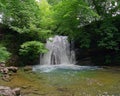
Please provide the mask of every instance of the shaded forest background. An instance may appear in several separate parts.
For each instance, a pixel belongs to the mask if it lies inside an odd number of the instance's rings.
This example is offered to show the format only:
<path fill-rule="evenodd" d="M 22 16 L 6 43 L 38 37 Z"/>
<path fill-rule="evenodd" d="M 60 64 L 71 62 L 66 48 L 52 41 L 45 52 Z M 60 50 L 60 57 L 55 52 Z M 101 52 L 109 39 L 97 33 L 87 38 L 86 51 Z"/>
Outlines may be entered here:
<path fill-rule="evenodd" d="M 39 56 L 40 53 L 45 53 L 48 51 L 45 47 L 45 43 L 47 38 L 51 36 L 58 35 L 66 35 L 68 36 L 70 41 L 74 41 L 76 54 L 77 64 L 82 64 L 84 65 L 83 61 L 87 61 L 86 58 L 88 58 L 90 62 L 87 62 L 88 66 L 92 61 L 91 65 L 120 65 L 120 9 L 120 1 L 118 0 L 40 0 L 40 2 L 35 0 L 0 0 L 0 62 L 6 62 L 7 65 L 15 65 L 20 66 L 34 64 L 38 64 Z"/>

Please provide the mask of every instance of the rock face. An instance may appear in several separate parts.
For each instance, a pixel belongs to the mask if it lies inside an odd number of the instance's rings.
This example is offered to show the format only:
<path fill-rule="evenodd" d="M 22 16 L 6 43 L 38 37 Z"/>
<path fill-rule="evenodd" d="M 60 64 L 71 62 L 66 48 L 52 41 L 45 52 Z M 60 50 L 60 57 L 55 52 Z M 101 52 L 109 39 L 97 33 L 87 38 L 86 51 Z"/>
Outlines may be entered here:
<path fill-rule="evenodd" d="M 11 89 L 10 87 L 0 86 L 0 96 L 20 96 L 20 88 Z"/>

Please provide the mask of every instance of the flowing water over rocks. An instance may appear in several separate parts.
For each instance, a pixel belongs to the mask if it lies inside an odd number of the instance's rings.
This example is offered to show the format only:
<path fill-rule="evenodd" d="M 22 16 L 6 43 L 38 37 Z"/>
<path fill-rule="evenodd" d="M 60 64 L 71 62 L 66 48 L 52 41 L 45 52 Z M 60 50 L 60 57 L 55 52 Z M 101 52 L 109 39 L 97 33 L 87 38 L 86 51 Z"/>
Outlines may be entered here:
<path fill-rule="evenodd" d="M 40 57 L 40 64 L 43 65 L 51 65 L 66 64 L 75 64 L 76 62 L 75 57 L 75 53 L 72 47 L 71 46 L 71 45 L 68 41 L 68 37 L 66 36 L 56 36 L 52 38 L 50 38 L 48 39 L 46 45 L 47 50 L 48 48 L 48 52 L 45 54 L 41 54 Z"/>
<path fill-rule="evenodd" d="M 32 67 L 34 72 L 30 71 L 31 69 L 32 68 L 28 66 L 18 71 L 18 73 L 13 75 L 15 77 L 9 82 L 5 82 L 2 80 L 0 80 L 0 85 L 5 86 L 9 86 L 13 88 L 17 87 L 21 88 L 21 95 L 24 96 L 120 96 L 120 69 L 119 67 L 115 68 L 111 67 L 112 68 L 100 68 L 96 66 L 81 66 L 75 65 L 75 56 L 73 48 L 71 48 L 70 44 L 67 40 L 67 36 L 56 36 L 53 38 L 51 38 L 47 41 L 46 46 L 49 50 L 48 53 L 44 54 L 40 57 L 40 64 Z"/>

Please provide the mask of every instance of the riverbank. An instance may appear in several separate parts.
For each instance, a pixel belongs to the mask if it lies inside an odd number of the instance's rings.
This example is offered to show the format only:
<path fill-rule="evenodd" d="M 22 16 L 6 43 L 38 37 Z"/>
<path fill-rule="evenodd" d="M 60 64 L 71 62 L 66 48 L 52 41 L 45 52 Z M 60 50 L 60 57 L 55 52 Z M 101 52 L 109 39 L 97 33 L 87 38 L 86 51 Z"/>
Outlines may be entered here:
<path fill-rule="evenodd" d="M 0 85 L 3 86 L 8 86 L 12 88 L 16 88 L 17 87 L 21 88 L 21 92 L 22 96 L 88 96 L 86 95 L 93 96 L 97 96 L 95 95 L 101 96 L 105 94 L 106 95 L 115 96 L 119 96 L 120 94 L 120 68 L 109 68 L 111 67 L 103 69 L 95 70 L 83 70 L 79 71 L 65 70 L 56 70 L 52 72 L 44 73 L 40 72 L 24 71 L 23 67 L 19 69 L 17 73 L 14 74 L 10 77 L 12 77 L 11 81 L 7 82 L 4 81 L 0 79 Z"/>

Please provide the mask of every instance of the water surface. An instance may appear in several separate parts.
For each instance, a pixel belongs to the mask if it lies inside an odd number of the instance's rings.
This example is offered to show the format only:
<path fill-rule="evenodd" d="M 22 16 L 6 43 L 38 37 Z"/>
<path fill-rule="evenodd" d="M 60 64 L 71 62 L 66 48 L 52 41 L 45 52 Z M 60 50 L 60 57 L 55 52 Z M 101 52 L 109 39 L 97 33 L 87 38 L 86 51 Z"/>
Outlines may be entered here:
<path fill-rule="evenodd" d="M 120 96 L 120 72 L 119 68 L 110 68 L 106 69 L 98 67 L 88 66 L 75 66 L 70 65 L 66 66 L 60 65 L 55 65 L 51 66 L 35 66 L 37 67 L 33 70 L 37 72 L 37 74 L 41 74 L 42 76 L 42 78 L 44 78 L 46 83 L 55 88 L 54 92 L 55 91 L 59 93 L 58 94 L 54 96 Z"/>
<path fill-rule="evenodd" d="M 35 69 L 33 68 L 35 72 L 25 72 L 21 69 L 22 70 L 19 70 L 17 74 L 13 74 L 12 78 L 10 82 L 5 82 L 1 80 L 0 81 L 0 85 L 9 86 L 13 88 L 18 87 L 22 88 L 21 89 L 22 96 L 120 96 L 120 68 L 118 67 L 112 68 L 114 67 L 106 68 L 102 68 L 90 66 L 84 67 L 86 66 L 64 66 L 60 65 L 62 66 L 47 66 L 49 67 L 43 66 L 36 66 Z"/>

